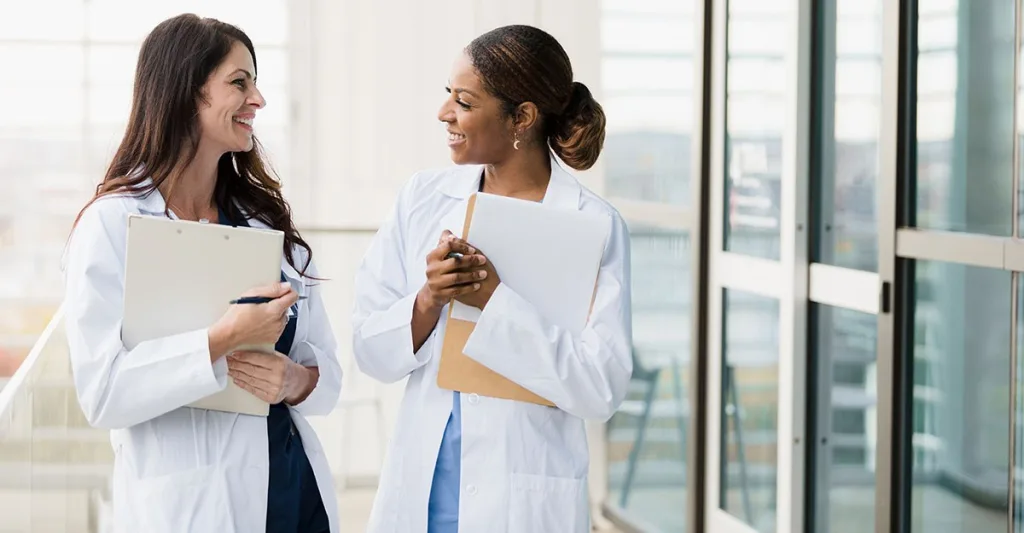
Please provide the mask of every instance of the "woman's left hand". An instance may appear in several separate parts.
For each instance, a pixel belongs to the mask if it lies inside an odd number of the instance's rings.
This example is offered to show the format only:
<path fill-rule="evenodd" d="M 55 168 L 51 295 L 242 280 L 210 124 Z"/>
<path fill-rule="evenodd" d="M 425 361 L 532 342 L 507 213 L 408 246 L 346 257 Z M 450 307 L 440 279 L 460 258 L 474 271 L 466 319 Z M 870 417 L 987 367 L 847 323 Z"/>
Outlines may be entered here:
<path fill-rule="evenodd" d="M 280 353 L 246 352 L 233 352 L 227 357 L 228 371 L 229 375 L 238 386 L 270 404 L 276 404 L 284 401 L 290 405 L 295 405 L 305 399 L 316 385 L 312 371 L 297 363 Z"/>
<path fill-rule="evenodd" d="M 464 270 L 484 270 L 487 274 L 485 278 L 479 282 L 480 286 L 479 290 L 469 292 L 455 298 L 458 302 L 483 310 L 501 281 L 492 262 L 488 258 L 482 266 L 469 267 Z M 477 249 L 478 253 L 487 256 L 484 252 Z M 453 237 L 453 240 L 462 240 Z"/>

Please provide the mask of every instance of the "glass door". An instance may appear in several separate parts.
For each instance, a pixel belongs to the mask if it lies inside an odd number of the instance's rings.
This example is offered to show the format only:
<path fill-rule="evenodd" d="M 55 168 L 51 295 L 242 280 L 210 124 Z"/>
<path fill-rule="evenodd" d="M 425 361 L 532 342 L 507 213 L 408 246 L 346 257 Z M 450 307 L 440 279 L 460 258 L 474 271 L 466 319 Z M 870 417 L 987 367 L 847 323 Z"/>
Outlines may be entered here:
<path fill-rule="evenodd" d="M 797 106 L 808 97 L 808 47 L 810 2 L 806 0 L 713 0 L 711 164 L 708 319 L 708 374 L 705 517 L 708 532 L 748 532 L 802 531 L 802 483 L 805 446 L 802 395 L 804 376 L 807 274 L 807 110 Z"/>

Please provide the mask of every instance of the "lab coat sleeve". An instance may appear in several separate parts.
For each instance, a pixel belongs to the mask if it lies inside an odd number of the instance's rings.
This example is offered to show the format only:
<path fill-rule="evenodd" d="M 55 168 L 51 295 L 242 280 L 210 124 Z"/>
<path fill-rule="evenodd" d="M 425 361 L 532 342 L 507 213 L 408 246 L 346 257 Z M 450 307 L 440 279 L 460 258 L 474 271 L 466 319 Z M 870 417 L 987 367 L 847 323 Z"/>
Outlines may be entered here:
<path fill-rule="evenodd" d="M 123 319 L 123 287 L 128 212 L 119 206 L 120 199 L 104 199 L 95 203 L 83 214 L 68 244 L 65 266 L 66 291 L 63 306 L 70 360 L 78 400 L 89 423 L 97 428 L 120 429 L 144 422 L 224 389 L 227 385 L 227 373 L 216 374 L 210 360 L 208 330 L 198 330 L 143 342 L 128 351 L 122 343 L 121 330 Z"/>
<path fill-rule="evenodd" d="M 292 407 L 305 416 L 321 416 L 329 414 L 337 404 L 342 384 L 343 373 L 337 357 L 337 342 L 331 327 L 323 301 L 320 287 L 317 283 L 311 287 L 307 302 L 308 306 L 309 319 L 307 338 L 294 346 L 293 355 L 296 362 L 308 367 L 317 367 L 319 371 L 319 379 L 313 391 L 300 403 Z M 306 272 L 310 277 L 319 277 L 312 262 Z"/>
<path fill-rule="evenodd" d="M 632 371 L 629 236 L 624 222 L 616 214 L 600 268 L 593 306 L 588 323 L 580 334 L 576 335 L 545 320 L 532 304 L 504 284 L 499 284 L 482 313 L 464 349 L 466 355 L 575 416 L 586 419 L 607 420 L 612 416 L 624 398 Z"/>
<path fill-rule="evenodd" d="M 414 354 L 411 324 L 417 289 L 411 291 L 407 286 L 404 225 L 407 218 L 407 198 L 410 194 L 407 187 L 399 197 L 395 207 L 373 240 L 360 265 L 355 278 L 355 299 L 352 321 L 354 357 L 360 370 L 371 377 L 385 383 L 396 382 L 425 364 L 429 356 L 430 339 Z"/>

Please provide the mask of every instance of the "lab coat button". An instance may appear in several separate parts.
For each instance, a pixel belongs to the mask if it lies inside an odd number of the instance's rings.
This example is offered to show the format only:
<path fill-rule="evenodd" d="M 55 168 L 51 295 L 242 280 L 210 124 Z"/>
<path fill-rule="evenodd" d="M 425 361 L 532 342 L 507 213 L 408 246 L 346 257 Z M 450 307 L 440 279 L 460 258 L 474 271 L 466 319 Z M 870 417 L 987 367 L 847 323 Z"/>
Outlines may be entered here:
<path fill-rule="evenodd" d="M 466 489 L 467 493 L 471 496 L 476 495 L 478 491 L 475 485 L 468 485 Z"/>
<path fill-rule="evenodd" d="M 468 396 L 468 400 L 471 405 L 475 405 L 479 403 L 479 397 L 476 393 L 472 393 Z"/>

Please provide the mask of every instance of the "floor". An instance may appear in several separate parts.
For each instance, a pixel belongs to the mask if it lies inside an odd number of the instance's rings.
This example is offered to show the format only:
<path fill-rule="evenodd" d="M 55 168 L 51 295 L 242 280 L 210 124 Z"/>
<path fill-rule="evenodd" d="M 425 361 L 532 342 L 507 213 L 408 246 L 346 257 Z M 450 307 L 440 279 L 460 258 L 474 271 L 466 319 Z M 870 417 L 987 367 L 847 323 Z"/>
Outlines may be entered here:
<path fill-rule="evenodd" d="M 972 504 L 943 488 L 933 485 L 917 485 L 914 490 L 911 533 L 963 533 L 1007 531 L 1007 511 L 985 508 Z M 629 501 L 628 515 L 652 525 L 650 533 L 683 533 L 685 521 L 684 506 L 680 504 L 685 498 L 684 488 L 654 488 L 642 487 L 634 490 Z M 825 533 L 861 533 L 871 531 L 874 518 L 874 491 L 872 487 L 838 487 L 831 490 L 830 497 L 832 507 Z M 774 531 L 774 492 L 753 489 L 748 496 L 751 505 L 752 521 L 758 526 L 757 531 L 766 533 Z M 742 496 L 738 491 L 730 494 L 729 507 L 735 510 L 733 514 L 742 514 Z"/>
<path fill-rule="evenodd" d="M 341 533 L 365 533 L 373 500 L 375 489 L 347 489 L 338 493 L 339 513 L 342 518 Z"/>
<path fill-rule="evenodd" d="M 341 533 L 365 533 L 374 495 L 374 489 L 349 489 L 344 491 L 340 491 L 338 496 L 339 512 L 342 517 L 342 524 Z M 603 529 L 595 533 L 617 533 L 615 530 Z"/>

